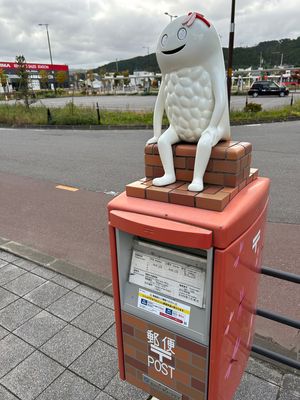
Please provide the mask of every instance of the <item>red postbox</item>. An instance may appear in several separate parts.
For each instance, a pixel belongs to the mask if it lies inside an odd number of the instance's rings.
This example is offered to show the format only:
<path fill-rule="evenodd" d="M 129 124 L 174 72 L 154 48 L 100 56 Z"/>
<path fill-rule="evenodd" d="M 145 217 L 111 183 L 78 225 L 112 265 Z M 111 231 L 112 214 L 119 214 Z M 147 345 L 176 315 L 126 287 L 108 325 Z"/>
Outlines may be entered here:
<path fill-rule="evenodd" d="M 269 179 L 259 178 L 249 184 L 238 193 L 222 212 L 213 211 L 130 197 L 123 193 L 109 203 L 109 224 L 115 309 L 120 377 L 162 400 L 178 399 L 189 400 L 231 400 L 243 374 L 252 345 L 255 313 L 269 191 Z"/>

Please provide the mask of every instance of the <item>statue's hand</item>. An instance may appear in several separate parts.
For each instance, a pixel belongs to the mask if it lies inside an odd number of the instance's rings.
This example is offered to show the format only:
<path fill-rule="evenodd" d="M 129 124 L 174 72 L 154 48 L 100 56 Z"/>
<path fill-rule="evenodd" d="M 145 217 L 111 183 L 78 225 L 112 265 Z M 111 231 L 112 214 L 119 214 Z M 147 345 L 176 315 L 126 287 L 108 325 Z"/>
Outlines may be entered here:
<path fill-rule="evenodd" d="M 153 137 L 149 139 L 146 144 L 148 145 L 149 144 L 153 144 L 157 143 L 158 139 L 157 137 Z"/>

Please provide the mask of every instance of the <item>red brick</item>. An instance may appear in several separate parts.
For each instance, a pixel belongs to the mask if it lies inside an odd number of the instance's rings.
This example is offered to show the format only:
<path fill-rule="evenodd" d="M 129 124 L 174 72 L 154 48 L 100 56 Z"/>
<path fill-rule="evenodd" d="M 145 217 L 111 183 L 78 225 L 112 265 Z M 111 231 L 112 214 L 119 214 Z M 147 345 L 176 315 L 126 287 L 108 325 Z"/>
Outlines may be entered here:
<path fill-rule="evenodd" d="M 176 170 L 176 179 L 182 181 L 186 181 L 191 182 L 193 178 L 193 171 L 189 170 Z"/>
<path fill-rule="evenodd" d="M 158 155 L 159 153 L 158 146 L 159 145 L 155 144 L 153 146 L 153 153 L 154 155 Z"/>
<path fill-rule="evenodd" d="M 132 346 L 127 343 L 124 342 L 123 344 L 124 348 L 124 353 L 131 357 L 135 358 L 136 354 L 136 350 L 135 347 Z"/>
<path fill-rule="evenodd" d="M 224 174 L 224 186 L 234 187 L 238 186 L 243 179 L 243 171 L 242 173 L 236 174 Z"/>
<path fill-rule="evenodd" d="M 170 193 L 172 189 L 170 189 L 163 187 L 151 186 L 146 189 L 146 198 L 150 200 L 153 200 L 163 202 L 169 202 L 169 193 Z"/>
<path fill-rule="evenodd" d="M 191 376 L 188 374 L 182 371 L 178 370 L 175 369 L 174 374 L 173 372 L 174 380 L 175 380 L 180 382 L 188 386 L 192 385 L 191 384 Z"/>
<path fill-rule="evenodd" d="M 188 187 L 190 183 L 183 183 L 183 181 L 181 185 L 177 187 L 177 190 L 187 191 L 188 189 Z"/>
<path fill-rule="evenodd" d="M 215 194 L 220 191 L 223 187 L 224 186 L 211 185 L 213 186 L 209 186 L 202 191 L 202 193 L 209 194 Z"/>
<path fill-rule="evenodd" d="M 199 369 L 205 371 L 206 367 L 206 359 L 202 357 L 198 356 L 194 354 L 192 354 L 192 364 L 198 368 Z"/>
<path fill-rule="evenodd" d="M 142 319 L 140 318 L 135 317 L 125 312 L 122 312 L 122 322 L 132 326 L 135 328 L 137 328 L 142 331 L 146 331 L 148 328 L 148 323 Z"/>
<path fill-rule="evenodd" d="M 168 185 L 164 186 L 164 188 L 171 189 L 171 190 L 176 189 L 181 186 L 182 186 L 182 182 L 180 181 L 176 181 L 175 183 Z"/>
<path fill-rule="evenodd" d="M 145 169 L 145 176 L 148 178 L 153 178 L 153 173 L 154 173 L 153 169 L 154 170 L 152 166 L 147 166 L 146 164 Z"/>
<path fill-rule="evenodd" d="M 240 183 L 238 187 L 238 191 L 241 191 L 246 185 L 246 179 L 244 180 Z"/>
<path fill-rule="evenodd" d="M 249 178 L 250 170 L 250 166 L 248 166 L 244 168 L 243 173 L 243 178 L 246 179 L 247 179 L 248 176 Z"/>
<path fill-rule="evenodd" d="M 182 190 L 180 190 L 176 189 L 169 193 L 169 199 L 170 203 L 176 204 L 193 207 L 195 206 L 195 197 L 197 193 L 198 192 L 193 192 Z"/>
<path fill-rule="evenodd" d="M 126 185 L 126 195 L 132 197 L 145 198 L 145 189 L 152 184 L 152 181 L 145 182 L 145 183 L 138 181 Z"/>
<path fill-rule="evenodd" d="M 225 187 L 220 191 L 227 193 L 229 193 L 230 197 L 230 201 L 235 197 L 239 190 L 238 187 L 231 188 L 227 187 Z"/>
<path fill-rule="evenodd" d="M 163 167 L 154 166 L 153 169 L 153 177 L 160 177 L 164 175 L 164 171 Z"/>
<path fill-rule="evenodd" d="M 191 386 L 196 389 L 202 392 L 206 391 L 205 390 L 205 383 L 198 380 L 192 377 L 191 380 Z"/>
<path fill-rule="evenodd" d="M 125 324 L 124 322 L 122 325 L 122 328 L 123 332 L 127 333 L 128 334 L 133 336 L 134 334 L 134 330 L 133 326 Z"/>
<path fill-rule="evenodd" d="M 128 335 L 125 333 L 123 333 L 123 341 L 134 348 L 139 350 L 143 352 L 147 352 L 148 349 L 148 345 L 146 341 L 141 341 L 136 338 L 133 336 Z"/>
<path fill-rule="evenodd" d="M 194 170 L 195 158 L 193 157 L 184 158 L 186 159 L 186 168 L 190 170 Z"/>
<path fill-rule="evenodd" d="M 149 144 L 145 146 L 145 148 L 144 153 L 147 154 L 153 154 L 153 144 Z"/>
<path fill-rule="evenodd" d="M 222 211 L 228 203 L 230 198 L 230 197 L 229 193 L 226 193 L 221 191 L 213 195 L 205 194 L 201 193 L 197 195 L 196 196 L 196 207 L 205 209 L 210 210 L 218 211 Z"/>
<path fill-rule="evenodd" d="M 194 388 L 185 385 L 180 382 L 177 382 L 176 385 L 178 391 L 190 397 L 190 400 L 204 400 L 205 396 L 205 393 L 203 392 L 198 391 L 197 389 L 192 389 Z"/>
<path fill-rule="evenodd" d="M 177 336 L 176 341 L 177 346 L 181 347 L 193 353 L 202 357 L 206 357 L 207 355 L 207 348 L 204 346 L 192 341 L 192 340 L 187 339 L 180 336 Z"/>
<path fill-rule="evenodd" d="M 248 154 L 252 152 L 252 144 L 248 142 L 239 142 L 239 145 L 243 146 L 245 150 L 245 153 Z"/>
<path fill-rule="evenodd" d="M 162 166 L 162 164 L 159 155 L 149 155 L 147 153 L 144 157 L 145 161 L 145 165 L 154 166 Z"/>
<path fill-rule="evenodd" d="M 147 373 L 147 366 L 145 365 L 141 362 L 125 354 L 125 356 L 124 358 L 126 363 L 130 364 L 130 365 L 139 370 L 145 373 Z"/>
<path fill-rule="evenodd" d="M 193 157 L 195 157 L 197 145 L 195 144 L 180 144 L 176 146 L 176 148 L 175 152 L 176 156 Z"/>
<path fill-rule="evenodd" d="M 240 165 L 241 169 L 243 169 L 249 165 L 249 160 L 248 155 L 244 156 L 240 161 Z"/>
<path fill-rule="evenodd" d="M 175 157 L 174 160 L 174 167 L 176 168 L 185 169 L 186 167 L 186 160 L 190 160 L 183 157 Z"/>
<path fill-rule="evenodd" d="M 224 185 L 224 175 L 223 173 L 209 172 L 205 172 L 203 179 L 204 182 L 209 184 L 218 185 Z"/>
<path fill-rule="evenodd" d="M 226 147 L 214 146 L 212 149 L 210 158 L 211 157 L 213 159 L 225 159 L 226 157 L 226 153 L 227 149 Z"/>
<path fill-rule="evenodd" d="M 239 172 L 241 168 L 240 161 L 238 160 L 233 161 L 225 160 L 214 160 L 213 167 L 213 171 L 216 172 L 233 173 L 235 174 Z"/>
<path fill-rule="evenodd" d="M 227 149 L 226 154 L 226 159 L 229 160 L 238 160 L 243 157 L 246 153 L 245 152 L 245 148 L 242 146 L 238 144 Z"/>
<path fill-rule="evenodd" d="M 220 147 L 224 147 L 228 148 L 235 145 L 236 144 L 240 142 L 235 141 L 225 140 L 221 140 L 216 146 Z"/>

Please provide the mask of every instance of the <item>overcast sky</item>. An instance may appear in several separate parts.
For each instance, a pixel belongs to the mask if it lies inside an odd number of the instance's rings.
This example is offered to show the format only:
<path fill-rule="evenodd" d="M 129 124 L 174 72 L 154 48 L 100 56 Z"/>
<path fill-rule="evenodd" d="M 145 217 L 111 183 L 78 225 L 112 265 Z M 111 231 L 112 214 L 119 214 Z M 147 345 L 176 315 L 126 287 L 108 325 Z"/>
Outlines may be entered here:
<path fill-rule="evenodd" d="M 16 55 L 23 54 L 28 62 L 50 63 L 45 26 L 38 26 L 39 23 L 48 23 L 54 64 L 68 64 L 70 68 L 91 68 L 113 61 L 147 54 L 147 46 L 150 53 L 155 52 L 157 37 L 171 19 L 163 13 L 168 12 L 174 15 L 181 15 L 191 11 L 201 12 L 212 21 L 221 37 L 222 45 L 228 46 L 231 0 L 212 0 L 208 1 L 182 0 L 66 0 L 0 0 L 0 61 L 14 61 Z M 300 34 L 299 11 L 299 0 L 236 0 L 236 21 L 235 46 L 252 46 L 262 41 L 286 38 L 297 38 Z"/>

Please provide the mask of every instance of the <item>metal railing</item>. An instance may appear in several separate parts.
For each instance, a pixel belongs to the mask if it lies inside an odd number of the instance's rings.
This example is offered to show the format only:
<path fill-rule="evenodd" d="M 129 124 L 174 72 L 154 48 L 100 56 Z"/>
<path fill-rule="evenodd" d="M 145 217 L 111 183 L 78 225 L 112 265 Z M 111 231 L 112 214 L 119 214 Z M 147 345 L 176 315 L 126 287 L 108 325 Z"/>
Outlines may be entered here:
<path fill-rule="evenodd" d="M 293 368 L 300 369 L 300 362 L 291 358 L 285 356 L 279 353 L 267 349 L 257 345 L 252 345 L 252 351 L 263 356 L 284 364 L 288 366 Z M 294 320 L 275 313 L 260 309 L 256 309 L 256 315 L 260 316 L 267 319 L 298 329 L 300 329 L 300 321 Z M 281 271 L 267 267 L 262 267 L 261 272 L 262 274 L 283 280 L 298 284 L 300 283 L 300 275 L 290 273 Z"/>

